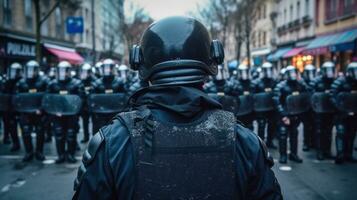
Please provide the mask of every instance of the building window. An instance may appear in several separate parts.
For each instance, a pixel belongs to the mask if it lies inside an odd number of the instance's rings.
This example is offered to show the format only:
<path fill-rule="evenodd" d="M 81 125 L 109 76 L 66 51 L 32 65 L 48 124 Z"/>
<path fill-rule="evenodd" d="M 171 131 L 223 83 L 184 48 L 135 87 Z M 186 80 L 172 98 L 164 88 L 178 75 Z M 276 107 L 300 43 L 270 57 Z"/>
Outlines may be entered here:
<path fill-rule="evenodd" d="M 55 10 L 55 21 L 56 37 L 62 38 L 63 37 L 62 22 L 62 16 L 60 7 L 57 7 Z"/>
<path fill-rule="evenodd" d="M 290 22 L 294 21 L 293 20 L 293 5 L 291 5 L 290 8 Z"/>
<path fill-rule="evenodd" d="M 266 45 L 266 32 L 264 30 L 263 35 L 263 45 Z"/>
<path fill-rule="evenodd" d="M 266 11 L 267 7 L 264 3 L 263 8 L 263 17 L 265 20 L 266 16 Z"/>
<path fill-rule="evenodd" d="M 47 36 L 48 36 L 48 19 L 44 21 L 41 26 L 41 34 Z M 49 1 L 43 1 L 43 6 L 44 6 L 42 10 L 42 17 L 44 17 L 47 13 L 49 10 Z"/>
<path fill-rule="evenodd" d="M 305 0 L 305 16 L 308 16 L 309 14 L 309 2 L 310 4 L 309 0 Z"/>
<path fill-rule="evenodd" d="M 33 20 L 32 15 L 32 0 L 24 0 L 24 5 L 25 21 L 26 24 L 25 25 L 27 29 L 27 30 L 32 31 L 33 23 L 32 25 Z"/>
<path fill-rule="evenodd" d="M 325 14 L 326 20 L 331 20 L 336 19 L 338 15 L 337 16 L 338 12 L 338 0 L 327 0 L 326 5 L 326 12 Z"/>
<path fill-rule="evenodd" d="M 343 0 L 343 10 L 342 14 L 343 16 L 346 15 L 350 15 L 354 13 L 355 12 L 357 12 L 355 8 L 356 8 L 356 6 L 354 0 Z"/>
<path fill-rule="evenodd" d="M 12 20 L 12 13 L 10 0 L 3 0 L 3 24 L 6 26 L 11 26 Z"/>
<path fill-rule="evenodd" d="M 298 1 L 297 3 L 296 14 L 298 20 L 300 17 L 300 1 Z"/>
<path fill-rule="evenodd" d="M 284 16 L 283 20 L 284 26 L 286 24 L 287 16 L 287 11 L 288 10 L 284 9 Z"/>

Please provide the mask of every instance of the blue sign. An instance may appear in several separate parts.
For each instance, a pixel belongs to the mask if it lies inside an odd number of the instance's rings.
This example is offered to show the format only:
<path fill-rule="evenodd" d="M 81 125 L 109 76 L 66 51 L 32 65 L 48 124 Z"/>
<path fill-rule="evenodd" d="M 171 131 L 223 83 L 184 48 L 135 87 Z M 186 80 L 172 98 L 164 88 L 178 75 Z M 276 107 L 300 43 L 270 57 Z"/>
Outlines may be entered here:
<path fill-rule="evenodd" d="M 67 33 L 72 34 L 79 33 L 83 33 L 84 25 L 83 17 L 67 17 L 66 21 L 66 25 Z"/>

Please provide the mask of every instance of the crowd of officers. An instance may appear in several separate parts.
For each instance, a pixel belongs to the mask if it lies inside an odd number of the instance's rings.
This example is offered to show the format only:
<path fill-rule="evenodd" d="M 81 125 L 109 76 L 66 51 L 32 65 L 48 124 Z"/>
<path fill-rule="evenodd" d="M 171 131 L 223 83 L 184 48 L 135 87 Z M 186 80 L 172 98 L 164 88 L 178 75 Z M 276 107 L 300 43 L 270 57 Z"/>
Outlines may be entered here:
<path fill-rule="evenodd" d="M 357 114 L 353 112 L 344 112 L 337 108 L 341 106 L 338 97 L 341 92 L 356 95 L 357 91 L 357 63 L 353 62 L 348 65 L 346 72 L 337 76 L 336 68 L 333 62 L 326 62 L 318 69 L 312 65 L 306 65 L 301 76 L 295 66 L 288 66 L 282 69 L 279 75 L 275 75 L 274 66 L 270 63 L 265 63 L 256 70 L 251 70 L 246 65 L 241 65 L 230 70 L 222 66 L 218 66 L 218 74 L 207 81 L 203 87 L 206 92 L 217 96 L 222 99 L 227 98 L 226 102 L 222 102 L 224 108 L 231 106 L 227 110 L 234 111 L 239 121 L 248 128 L 253 129 L 253 121 L 257 120 L 259 137 L 264 140 L 269 148 L 278 148 L 274 142 L 274 138 L 279 140 L 280 163 L 287 163 L 288 159 L 301 164 L 302 160 L 298 155 L 298 127 L 302 122 L 304 135 L 303 148 L 304 152 L 315 148 L 317 160 L 331 159 L 332 133 L 333 126 L 336 125 L 336 151 L 335 162 L 339 164 L 348 161 L 353 161 L 353 146 L 357 128 Z M 3 122 L 3 143 L 8 144 L 13 143 L 10 151 L 14 152 L 20 150 L 20 144 L 18 131 L 21 130 L 23 143 L 26 152 L 23 161 L 28 162 L 35 158 L 41 161 L 45 159 L 43 152 L 44 142 L 51 142 L 54 135 L 58 157 L 55 163 L 76 162 L 74 155 L 79 146 L 77 142 L 77 135 L 79 131 L 79 117 L 82 117 L 83 137 L 81 142 L 85 143 L 89 140 L 91 133 L 95 133 L 117 113 L 92 113 L 88 107 L 87 98 L 92 94 L 122 94 L 126 98 L 145 85 L 139 79 L 137 74 L 130 70 L 124 65 L 119 65 L 109 58 L 93 66 L 86 63 L 75 69 L 70 63 L 63 61 L 46 73 L 42 72 L 39 64 L 35 61 L 29 61 L 23 67 L 18 63 L 13 63 L 8 69 L 7 73 L 0 77 L 0 94 L 11 95 L 26 93 L 40 93 L 66 95 L 73 94 L 79 96 L 82 100 L 80 114 L 73 115 L 49 114 L 40 109 L 33 113 L 21 113 L 11 107 L 0 111 Z M 307 98 L 309 104 L 314 101 L 310 97 L 316 93 L 322 94 L 316 101 L 323 105 L 317 105 L 311 106 L 303 103 Z M 31 133 L 36 133 L 36 147 L 33 148 Z M 330 104 L 331 109 L 324 112 L 324 109 Z M 289 140 L 290 152 L 288 156 L 287 144 Z M 254 96 L 261 96 L 260 101 Z M 326 94 L 329 98 L 323 98 Z M 258 106 L 262 109 L 254 109 Z M 92 123 L 88 123 L 91 118 Z M 20 129 L 16 127 L 20 124 Z"/>
<path fill-rule="evenodd" d="M 348 161 L 353 162 L 353 147 L 357 129 L 357 116 L 356 111 L 357 97 L 357 62 L 353 62 L 348 65 L 345 73 L 337 73 L 334 62 L 326 62 L 318 69 L 310 64 L 305 66 L 301 76 L 296 67 L 290 65 L 282 69 L 277 77 L 275 76 L 273 64 L 267 62 L 255 70 L 251 70 L 244 64 L 230 70 L 219 65 L 217 76 L 212 78 L 205 86 L 206 92 L 216 95 L 220 100 L 224 99 L 223 106 L 236 103 L 228 98 L 238 99 L 239 96 L 238 111 L 228 105 L 227 110 L 234 111 L 239 121 L 248 128 L 253 129 L 253 121 L 256 120 L 258 125 L 258 134 L 266 143 L 269 148 L 278 148 L 273 142 L 276 137 L 279 142 L 280 163 L 285 163 L 289 160 L 299 163 L 303 161 L 298 155 L 298 126 L 303 123 L 303 151 L 316 150 L 316 156 L 318 160 L 333 159 L 331 154 L 332 140 L 332 128 L 336 125 L 336 150 L 335 163 L 339 164 Z M 287 153 L 288 141 L 290 146 L 290 154 Z M 339 98 L 344 95 L 344 100 Z"/>
<path fill-rule="evenodd" d="M 36 110 L 36 112 L 19 112 L 11 105 L 3 105 L 6 101 L 2 99 L 2 103 L 0 112 L 3 123 L 3 142 L 6 144 L 12 144 L 10 151 L 15 152 L 20 149 L 20 142 L 18 130 L 21 130 L 23 143 L 26 152 L 23 161 L 28 162 L 35 158 L 41 161 L 45 159 L 43 152 L 44 147 L 44 143 L 52 141 L 54 135 L 58 157 L 55 163 L 62 163 L 66 161 L 70 163 L 76 162 L 75 156 L 75 151 L 79 149 L 77 141 L 77 135 L 80 128 L 79 121 L 80 116 L 82 119 L 84 136 L 80 142 L 85 143 L 90 139 L 90 130 L 95 133 L 113 117 L 116 113 L 102 113 L 94 114 L 89 112 L 86 100 L 89 94 L 110 94 L 119 93 L 126 97 L 141 86 L 137 74 L 129 70 L 126 65 L 118 65 L 111 59 L 106 59 L 93 66 L 86 63 L 81 65 L 79 69 L 72 67 L 70 63 L 66 61 L 59 62 L 57 66 L 48 70 L 48 73 L 44 73 L 41 69 L 39 63 L 33 60 L 28 62 L 23 66 L 18 63 L 13 63 L 8 69 L 7 73 L 0 77 L 0 93 L 1 99 L 5 96 L 16 96 L 20 94 L 44 94 L 75 95 L 81 98 L 81 108 L 79 113 L 75 115 L 62 115 L 60 112 L 55 114 L 50 114 L 41 109 Z M 48 106 L 57 107 L 66 106 L 57 101 L 49 102 Z M 36 133 L 35 149 L 32 141 L 31 133 Z M 33 100 L 29 97 L 29 100 L 23 104 L 29 104 Z M 17 105 L 16 99 L 11 102 Z M 88 123 L 91 117 L 92 123 Z M 93 125 L 92 129 L 89 125 Z"/>

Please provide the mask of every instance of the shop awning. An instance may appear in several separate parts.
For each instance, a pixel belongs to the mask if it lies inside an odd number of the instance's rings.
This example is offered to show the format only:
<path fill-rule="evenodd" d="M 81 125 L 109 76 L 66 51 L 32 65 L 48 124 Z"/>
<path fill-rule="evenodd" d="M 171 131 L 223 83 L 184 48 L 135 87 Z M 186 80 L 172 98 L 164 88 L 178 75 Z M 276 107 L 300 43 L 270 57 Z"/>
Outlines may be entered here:
<path fill-rule="evenodd" d="M 289 58 L 297 55 L 302 52 L 305 48 L 303 47 L 298 47 L 294 48 L 287 52 L 283 55 L 283 58 Z"/>
<path fill-rule="evenodd" d="M 314 39 L 306 48 L 307 49 L 302 52 L 305 54 L 311 54 L 315 55 L 325 53 L 329 51 L 337 51 L 342 50 L 353 49 L 354 45 L 353 43 L 357 38 L 357 29 L 353 29 L 355 30 L 351 30 L 340 33 L 333 34 L 331 35 L 321 36 Z"/>
<path fill-rule="evenodd" d="M 75 50 L 70 48 L 62 47 L 56 45 L 44 44 L 45 48 L 51 53 L 57 57 L 59 61 L 67 61 L 71 63 L 72 64 L 81 64 L 84 60 L 79 54 L 75 52 Z"/>
<path fill-rule="evenodd" d="M 252 50 L 251 56 L 255 57 L 262 56 L 269 54 L 271 51 L 271 49 L 267 48 L 263 48 L 265 49 L 258 49 Z"/>
<path fill-rule="evenodd" d="M 290 47 L 286 47 L 288 48 L 283 48 L 279 49 L 272 54 L 268 56 L 268 60 L 271 61 L 276 61 L 278 60 L 289 51 L 293 49 Z"/>

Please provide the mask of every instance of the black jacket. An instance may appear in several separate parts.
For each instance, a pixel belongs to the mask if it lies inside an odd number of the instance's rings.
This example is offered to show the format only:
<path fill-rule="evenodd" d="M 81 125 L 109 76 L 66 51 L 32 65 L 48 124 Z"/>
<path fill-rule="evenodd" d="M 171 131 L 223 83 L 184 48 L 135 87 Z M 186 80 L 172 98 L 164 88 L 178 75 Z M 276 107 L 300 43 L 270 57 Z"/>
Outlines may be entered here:
<path fill-rule="evenodd" d="M 83 157 L 83 162 L 78 172 L 78 175 L 75 181 L 75 194 L 73 199 L 134 199 L 135 179 L 134 154 L 132 145 L 128 131 L 120 120 L 114 120 L 108 125 L 101 129 L 92 139 Z M 261 142 L 255 134 L 241 125 L 236 123 L 236 142 L 235 146 L 236 176 L 236 186 L 240 199 L 282 199 L 280 187 L 271 168 L 273 164 L 272 158 L 270 158 L 263 142 Z M 202 113 L 206 112 L 210 109 L 216 109 L 221 107 L 219 103 L 209 97 L 199 89 L 177 86 L 173 86 L 169 88 L 154 87 L 141 89 L 131 97 L 131 103 L 133 110 L 138 106 L 144 105 L 150 109 L 155 118 L 172 123 L 185 123 L 196 119 L 200 117 Z"/>

